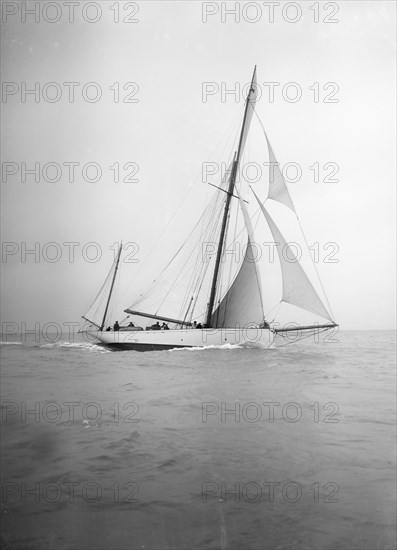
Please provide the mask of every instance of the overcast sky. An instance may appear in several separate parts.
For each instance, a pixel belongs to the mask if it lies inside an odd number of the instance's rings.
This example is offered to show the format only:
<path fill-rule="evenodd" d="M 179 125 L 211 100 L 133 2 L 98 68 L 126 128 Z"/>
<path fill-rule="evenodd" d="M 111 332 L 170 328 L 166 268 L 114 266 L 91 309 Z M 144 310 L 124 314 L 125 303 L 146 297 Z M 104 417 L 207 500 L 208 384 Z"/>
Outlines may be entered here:
<path fill-rule="evenodd" d="M 146 256 L 186 194 L 179 226 L 137 277 L 137 284 L 146 283 L 175 251 L 175 236 L 185 235 L 198 216 L 209 187 L 201 178 L 202 162 L 219 159 L 232 127 L 238 122 L 244 104 L 230 93 L 223 102 L 221 91 L 248 83 L 256 63 L 262 95 L 256 106 L 281 164 L 296 162 L 302 167 L 302 179 L 288 185 L 310 244 L 318 242 L 320 247 L 318 268 L 337 320 L 343 329 L 389 329 L 394 327 L 395 282 L 395 1 L 363 1 L 319 3 L 317 13 L 308 1 L 285 7 L 285 1 L 274 7 L 274 23 L 263 2 L 252 2 L 249 10 L 237 2 L 237 14 L 224 14 L 236 4 L 192 1 L 101 2 L 99 12 L 94 3 L 80 2 L 73 14 L 63 1 L 34 15 L 24 14 L 20 2 L 3 2 L 2 45 L 2 238 L 3 242 L 2 321 L 21 323 L 78 321 L 97 293 L 113 259 L 112 244 L 119 240 L 137 243 L 136 263 L 124 264 L 129 278 L 136 276 Z M 327 161 L 338 165 L 337 182 L 322 181 L 327 174 L 322 168 Z M 337 243 L 336 263 L 325 262 L 325 243 Z M 32 174 L 23 174 L 24 166 L 29 169 L 39 162 L 38 183 Z M 95 167 L 82 168 L 88 163 L 97 163 L 103 172 L 100 180 L 95 182 Z M 98 262 L 88 261 L 96 256 L 92 241 L 101 246 L 102 254 Z M 268 82 L 276 82 L 274 101 L 269 101 Z M 118 162 L 121 180 L 127 176 L 138 181 L 114 182 Z M 134 287 L 125 293 L 125 308 L 132 303 Z M 320 182 L 314 181 L 313 164 L 320 163 Z M 44 167 L 47 163 L 57 163 L 62 169 L 58 182 L 54 166 Z M 289 101 L 297 89 L 303 94 L 298 102 Z M 36 86 L 38 97 L 23 92 Z M 23 252 L 36 246 L 38 257 Z M 203 101 L 203 86 L 213 92 Z M 75 242 L 72 262 L 69 256 L 72 249 L 66 243 Z M 58 252 L 59 262 L 48 261 Z"/>

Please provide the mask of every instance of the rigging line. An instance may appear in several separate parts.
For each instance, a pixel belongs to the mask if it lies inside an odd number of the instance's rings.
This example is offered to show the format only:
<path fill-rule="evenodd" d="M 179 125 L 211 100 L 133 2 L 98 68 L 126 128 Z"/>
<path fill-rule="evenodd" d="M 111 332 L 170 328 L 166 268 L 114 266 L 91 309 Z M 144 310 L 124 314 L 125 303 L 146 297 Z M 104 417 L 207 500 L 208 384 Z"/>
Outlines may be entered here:
<path fill-rule="evenodd" d="M 197 245 L 201 242 L 200 236 L 198 240 L 198 241 L 191 251 L 189 255 L 182 266 L 176 278 L 166 294 L 160 304 L 157 311 L 158 311 L 163 304 L 165 300 L 175 286 L 182 273 L 182 272 L 186 265 L 189 260 L 194 253 L 196 249 Z M 173 259 L 174 259 L 176 255 L 175 255 Z M 168 265 L 171 263 L 170 261 Z"/>
<path fill-rule="evenodd" d="M 314 268 L 317 280 L 320 285 L 323 294 L 323 298 L 325 298 L 326 304 L 332 320 L 334 319 L 334 314 L 324 287 L 321 279 L 316 265 L 310 252 L 310 248 L 305 234 L 298 214 L 294 210 L 294 214 L 298 222 L 299 227 L 303 238 L 305 243 L 308 250 L 308 254 L 310 261 Z M 279 202 L 267 197 L 263 204 L 268 200 L 272 200 L 275 202 Z M 301 263 L 299 259 L 297 263 Z M 321 299 L 320 297 L 320 301 L 322 301 Z"/>
<path fill-rule="evenodd" d="M 187 292 L 188 294 L 195 293 L 200 283 L 200 279 L 204 270 L 204 275 L 205 275 L 209 262 L 202 262 L 202 253 L 198 255 L 194 264 Z M 197 245 L 195 247 L 195 251 L 200 243 L 202 244 L 208 240 L 208 242 L 212 242 L 216 231 L 219 224 L 219 213 L 220 205 L 218 205 L 218 214 L 212 216 L 212 220 L 215 220 L 215 223 L 207 224 L 206 228 L 203 230 L 199 236 Z M 183 308 L 185 307 L 183 304 Z"/>
<path fill-rule="evenodd" d="M 208 270 L 210 266 L 210 262 L 209 260 L 206 264 L 204 268 L 204 272 L 202 278 L 197 280 L 198 287 L 196 295 L 196 298 L 193 305 L 192 312 L 192 316 L 194 311 L 196 307 L 198 299 L 201 293 L 201 290 L 203 286 Z M 215 238 L 215 234 L 218 234 L 218 229 L 221 222 L 221 218 L 222 217 L 218 216 L 217 221 L 212 230 L 212 238 Z M 207 292 L 207 297 L 206 302 L 208 302 L 208 294 Z M 202 314 L 198 315 L 201 316 Z"/>
<path fill-rule="evenodd" d="M 166 231 L 169 227 L 194 187 L 194 185 L 189 186 L 189 187 L 181 201 L 158 238 L 152 246 L 144 259 L 141 264 L 141 265 L 128 285 L 126 289 L 120 298 L 120 302 L 122 299 L 129 290 L 132 284 L 136 279 L 142 270 L 148 259 L 151 255 L 153 251 L 157 246 L 159 242 L 163 237 Z M 200 222 L 204 214 L 202 214 L 193 228 L 192 233 L 194 230 Z M 161 275 L 171 262 L 169 262 L 165 268 L 160 272 L 159 276 Z M 199 174 L 195 179 L 193 183 L 196 183 L 200 176 Z M 179 253 L 179 249 L 173 258 Z M 181 245 L 181 249 L 186 241 Z"/>
<path fill-rule="evenodd" d="M 198 266 L 196 282 L 194 286 L 196 293 L 196 298 L 194 302 L 191 314 L 192 316 L 193 314 L 200 296 L 202 288 L 205 282 L 208 270 L 212 265 L 210 256 L 209 261 L 205 262 L 198 262 Z M 216 222 L 212 224 L 211 231 L 209 237 L 211 242 L 215 240 L 215 235 L 218 235 L 221 222 L 220 210 L 218 210 L 218 214 L 215 218 Z"/>
<path fill-rule="evenodd" d="M 209 208 L 211 208 L 211 204 L 209 204 L 206 210 L 200 218 L 188 237 L 171 259 L 162 271 L 157 278 L 141 296 L 137 302 L 134 302 L 135 304 L 141 302 L 149 293 L 153 291 L 153 287 L 157 282 L 185 245 L 199 224 L 201 219 L 204 225 L 206 215 Z M 214 198 L 212 208 L 213 212 L 220 207 L 219 192 Z M 199 243 L 201 238 L 207 229 L 208 225 L 202 232 L 192 252 L 193 253 Z M 244 231 L 244 226 L 242 229 L 234 239 L 231 244 L 235 242 L 238 236 Z M 213 235 L 215 235 L 217 226 L 216 225 L 212 231 Z M 187 298 L 185 298 L 183 303 L 186 303 Z M 185 267 L 185 265 L 181 268 Z M 170 290 L 172 290 L 172 286 Z M 167 297 L 166 295 L 164 299 Z"/>
<path fill-rule="evenodd" d="M 247 229 L 245 225 L 245 223 L 243 227 L 239 232 L 234 238 L 230 244 L 231 245 L 233 245 L 236 241 L 239 236 Z M 258 206 L 258 208 L 252 217 L 258 216 L 254 226 L 253 229 L 255 229 L 259 221 L 260 217 L 258 214 L 260 213 L 260 209 Z M 239 271 L 236 272 L 238 273 L 236 273 L 232 283 L 232 285 L 237 277 Z"/>
<path fill-rule="evenodd" d="M 196 291 L 197 287 L 200 283 L 200 278 L 206 274 L 211 259 L 210 257 L 208 262 L 203 262 L 202 251 L 200 255 L 199 253 L 193 267 L 192 274 L 188 287 L 187 292 L 188 295 Z M 202 246 L 208 237 L 209 242 L 212 242 L 220 223 L 219 214 L 213 218 L 217 221 L 210 225 L 210 232 L 206 238 L 204 233 L 200 234 L 198 243 L 195 248 L 196 251 L 198 244 Z M 205 232 L 208 232 L 208 225 L 207 227 Z M 219 206 L 218 209 L 219 212 Z"/>
<path fill-rule="evenodd" d="M 254 213 L 253 212 L 252 218 L 253 218 L 258 215 L 257 221 L 255 223 L 254 229 L 255 229 L 259 221 L 260 217 L 260 208 L 259 205 Z M 244 225 L 240 231 L 236 234 L 234 238 L 230 244 L 234 244 L 239 236 L 241 235 L 246 228 L 244 223 Z M 238 188 L 238 186 L 236 182 L 236 187 L 238 192 L 240 196 L 242 196 L 241 189 Z M 251 190 L 251 186 L 249 185 L 248 186 Z M 241 188 L 241 184 L 240 187 Z"/>
<path fill-rule="evenodd" d="M 194 266 L 191 278 L 181 310 L 182 312 L 186 307 L 186 302 L 189 298 L 189 296 L 193 296 L 193 302 L 192 307 L 190 311 L 190 320 L 192 320 L 195 308 L 198 300 L 199 300 L 202 286 L 204 283 L 208 268 L 211 264 L 211 258 L 208 259 L 210 260 L 205 262 L 197 260 Z"/>
<path fill-rule="evenodd" d="M 157 245 L 161 238 L 161 235 L 151 248 L 141 265 L 137 272 L 126 289 L 122 296 L 124 296 L 129 290 L 133 282 L 137 277 L 143 268 L 154 249 Z M 183 247 L 186 244 L 187 238 L 176 253 L 171 259 L 154 282 L 140 297 L 139 301 L 142 301 L 146 296 L 153 288 L 153 285 L 169 266 L 180 252 Z M 185 201 L 191 190 L 191 187 L 190 187 L 179 205 L 176 211 L 171 218 L 168 223 L 164 231 L 168 228 L 171 223 L 180 209 L 182 205 Z M 189 238 L 200 222 L 200 219 L 204 224 L 205 217 L 203 214 L 199 219 L 196 225 L 191 233 L 188 238 Z M 230 126 L 230 128 L 235 124 L 235 120 L 239 114 L 238 112 L 235 116 L 235 118 Z M 217 201 L 215 199 L 213 209 L 217 208 Z"/>
<path fill-rule="evenodd" d="M 196 307 L 200 294 L 201 296 L 201 291 L 209 268 L 211 264 L 211 263 L 210 259 L 207 263 L 206 261 L 203 270 L 202 277 L 197 277 L 196 290 L 196 297 L 193 304 L 192 311 L 191 315 L 193 316 L 194 311 Z M 216 226 L 217 229 L 219 224 L 219 222 Z M 204 314 L 199 314 L 199 318 L 202 315 Z M 220 218 L 219 221 L 220 223 Z"/>
<path fill-rule="evenodd" d="M 214 199 L 213 213 L 212 215 L 214 216 L 217 209 L 221 207 L 223 208 L 223 206 L 226 200 L 222 195 L 222 194 L 218 192 L 214 195 Z M 219 189 L 223 191 L 224 192 L 223 186 L 224 184 L 226 188 L 230 175 L 226 173 L 224 177 L 221 179 L 221 183 Z M 208 223 L 206 228 L 202 229 L 202 236 L 207 229 L 208 225 Z M 214 238 L 216 233 L 212 230 L 212 237 Z M 203 223 L 203 225 L 205 220 L 203 216 L 202 223 Z M 230 165 L 230 160 L 229 158 L 228 165 L 229 167 Z M 211 215 L 210 220 L 212 220 L 212 216 Z"/>
<path fill-rule="evenodd" d="M 189 284 L 187 286 L 185 297 L 184 297 L 181 309 L 181 315 L 186 306 L 186 302 L 199 283 L 200 272 L 203 270 L 204 266 L 203 267 L 204 262 L 200 261 L 202 259 L 200 254 L 198 255 L 195 263 L 193 266 Z M 205 233 L 208 232 L 208 228 L 210 228 L 210 233 L 207 238 L 212 242 L 212 234 L 214 234 L 214 226 L 216 228 L 220 221 L 216 221 L 216 223 L 211 225 L 207 225 L 205 229 L 201 231 L 198 237 L 197 242 L 194 247 L 190 255 L 187 259 L 185 263 L 189 260 L 191 256 L 196 250 L 199 244 L 204 242 L 202 238 L 205 238 Z M 218 220 L 218 217 L 212 215 L 210 218 L 212 221 L 213 219 Z M 214 205 L 217 206 L 219 210 L 219 205 Z M 212 209 L 215 210 L 215 207 Z M 196 280 L 196 283 L 193 282 Z"/>
<path fill-rule="evenodd" d="M 315 263 L 310 252 L 310 250 L 305 233 L 304 233 L 302 225 L 299 217 L 296 212 L 296 217 L 298 221 L 304 240 L 307 247 L 309 251 L 309 255 L 315 270 L 317 276 L 318 282 L 319 282 L 325 298 L 327 303 L 328 309 L 331 315 L 331 319 L 334 319 L 334 314 L 324 287 Z"/>
<path fill-rule="evenodd" d="M 232 119 L 228 126 L 220 137 L 216 145 L 212 150 L 213 157 L 217 149 L 221 143 L 225 143 L 224 144 L 223 148 L 217 156 L 222 157 L 224 152 L 226 148 L 230 148 L 229 142 L 233 136 L 233 144 L 237 141 L 238 137 L 236 134 L 235 127 L 237 127 L 237 121 L 240 122 L 241 113 L 244 109 L 244 105 L 242 106 L 237 106 L 236 113 Z M 229 137 L 225 138 L 226 134 Z"/>
<path fill-rule="evenodd" d="M 123 293 L 120 297 L 120 302 L 129 291 L 133 283 L 141 272 L 146 263 L 148 259 L 151 255 L 153 251 L 157 246 L 159 242 L 181 208 L 194 186 L 194 183 L 188 189 L 173 215 L 171 217 L 169 221 L 159 237 L 150 249 L 134 276 L 130 281 L 128 285 Z M 232 134 L 232 127 L 236 126 L 236 121 L 240 116 L 241 108 L 237 110 L 235 115 L 228 127 L 222 135 L 213 151 L 214 156 L 217 148 L 222 141 L 226 142 L 222 152 L 226 149 L 226 143 L 229 141 Z M 195 184 L 202 174 L 202 173 L 196 176 L 194 182 Z M 140 297 L 142 298 L 149 292 L 151 287 Z M 224 137 L 228 133 L 229 137 L 226 141 Z M 163 270 L 158 277 L 159 277 L 168 266 L 169 264 Z M 200 224 L 201 216 L 198 221 Z M 233 135 L 235 134 L 233 131 Z"/>
<path fill-rule="evenodd" d="M 152 292 L 155 284 L 157 284 L 161 277 L 172 263 L 178 255 L 189 240 L 197 228 L 200 224 L 201 220 L 207 215 L 207 210 L 211 208 L 211 203 L 213 202 L 212 208 L 213 212 L 217 206 L 216 201 L 217 197 L 215 195 L 211 202 L 202 214 L 189 234 L 185 240 L 171 259 L 162 270 L 157 277 L 141 295 L 138 300 L 133 301 L 135 305 L 141 302 L 146 296 Z M 194 248 L 195 249 L 201 237 L 201 233 Z"/>
<path fill-rule="evenodd" d="M 160 272 L 159 277 L 162 275 L 165 270 L 166 270 L 189 240 L 194 232 L 197 228 L 199 226 L 200 222 L 204 222 L 205 217 L 207 213 L 207 210 L 211 209 L 211 204 L 213 201 L 212 209 L 212 213 L 209 218 L 212 219 L 212 216 L 217 208 L 219 208 L 219 204 L 216 203 L 218 198 L 215 194 L 213 198 L 210 202 L 205 210 L 201 215 L 197 222 L 187 237 L 178 250 L 167 264 L 164 269 Z M 202 231 L 199 235 L 198 240 L 195 246 L 197 245 L 202 236 L 204 232 Z M 204 231 L 209 227 L 207 226 Z"/>
<path fill-rule="evenodd" d="M 222 141 L 224 142 L 224 146 L 221 152 L 219 153 L 218 158 L 224 158 L 224 153 L 226 149 L 231 150 L 230 157 L 228 158 L 227 165 L 230 166 L 233 161 L 233 152 L 236 148 L 238 141 L 238 131 L 236 133 L 236 129 L 238 130 L 241 116 L 241 113 L 245 111 L 245 106 L 243 102 L 242 106 L 237 106 L 236 113 L 233 118 L 231 123 L 229 125 L 228 129 L 224 132 L 213 151 L 214 155 L 217 148 Z M 224 181 L 221 183 L 227 183 L 229 177 L 225 177 Z M 227 140 L 223 137 L 228 134 Z M 231 148 L 230 141 L 232 146 Z M 233 140 L 230 139 L 233 138 Z"/>
<path fill-rule="evenodd" d="M 216 325 L 218 325 L 219 317 L 219 307 L 222 300 L 221 295 L 222 297 L 222 280 L 223 274 L 225 267 L 221 261 L 218 278 L 218 283 L 216 295 L 214 303 L 218 304 L 214 312 L 218 312 L 217 313 Z M 230 218 L 230 210 L 227 218 L 225 234 L 227 235 L 229 230 Z M 225 314 L 224 316 L 223 323 L 225 319 Z M 226 248 L 226 241 L 224 245 Z M 230 278 L 230 272 L 229 274 L 229 280 Z M 226 294 L 224 295 L 227 295 L 227 291 Z"/>
<path fill-rule="evenodd" d="M 186 192 L 182 200 L 174 212 L 166 226 L 159 237 L 155 242 L 149 251 L 138 270 L 120 299 L 124 296 L 129 289 L 133 282 L 137 277 L 143 268 L 151 254 L 159 242 L 181 208 L 194 186 L 194 184 L 188 187 L 190 188 Z M 229 140 L 231 133 L 231 129 L 240 113 L 238 112 L 235 116 L 228 128 L 223 134 L 220 138 L 216 146 L 213 151 L 214 155 L 217 148 L 222 141 L 224 141 L 224 136 L 229 130 Z M 159 275 L 159 277 L 173 260 L 180 250 L 180 248 L 171 260 L 162 271 Z M 197 180 L 202 176 L 202 172 L 195 177 L 194 183 L 197 183 Z M 202 214 L 193 229 L 194 230 L 201 220 L 203 216 Z M 181 245 L 181 249 L 182 248 L 186 241 Z M 226 147 L 225 144 L 223 151 Z"/>
<path fill-rule="evenodd" d="M 93 307 L 95 303 L 98 298 L 102 293 L 111 276 L 116 259 L 115 259 L 98 293 L 93 301 L 89 307 L 88 312 Z M 95 313 L 97 312 L 99 305 L 98 303 L 97 309 L 96 307 Z M 99 299 L 102 300 L 103 300 L 103 296 Z"/>
<path fill-rule="evenodd" d="M 272 321 L 269 321 L 269 323 L 274 321 L 275 318 L 280 308 L 283 301 L 284 300 L 280 300 L 277 304 L 270 309 L 264 316 L 266 318 L 273 310 L 277 308 L 277 310 Z"/>
<path fill-rule="evenodd" d="M 220 195 L 218 192 L 216 199 L 214 203 L 213 211 L 210 216 L 210 223 L 201 231 L 194 249 L 195 251 L 200 242 L 202 245 L 204 241 L 212 242 L 217 231 L 220 221 L 219 216 L 219 212 L 222 205 L 218 199 Z M 190 290 L 187 292 L 190 292 L 195 289 L 200 281 L 192 282 L 200 273 L 204 268 L 203 264 L 206 263 L 201 261 L 201 256 L 199 255 L 193 267 L 193 274 L 191 278 L 191 283 L 188 284 Z M 219 210 L 217 214 L 215 213 L 216 209 Z M 216 223 L 211 223 L 214 219 Z"/>
<path fill-rule="evenodd" d="M 116 307 L 118 303 L 118 302 L 117 298 L 113 298 L 109 306 L 109 310 L 107 315 L 106 317 L 111 320 L 115 316 L 116 312 Z M 114 287 L 113 292 L 113 296 L 117 297 L 118 294 L 120 290 L 120 276 L 116 278 Z"/>
<path fill-rule="evenodd" d="M 151 290 L 154 284 L 161 276 L 165 272 L 169 266 L 180 252 L 185 245 L 187 241 L 196 228 L 200 222 L 200 218 L 189 235 L 185 240 L 180 246 L 171 259 L 162 270 L 157 277 L 145 292 L 141 295 L 141 299 L 145 297 Z M 146 257 L 143 263 L 144 263 L 164 234 L 162 234 L 153 246 Z M 128 287 L 126 291 L 127 291 L 129 287 L 135 279 L 142 268 L 143 264 L 142 265 Z M 167 224 L 167 228 L 168 226 L 170 224 Z M 170 221 L 171 223 L 172 217 Z"/>

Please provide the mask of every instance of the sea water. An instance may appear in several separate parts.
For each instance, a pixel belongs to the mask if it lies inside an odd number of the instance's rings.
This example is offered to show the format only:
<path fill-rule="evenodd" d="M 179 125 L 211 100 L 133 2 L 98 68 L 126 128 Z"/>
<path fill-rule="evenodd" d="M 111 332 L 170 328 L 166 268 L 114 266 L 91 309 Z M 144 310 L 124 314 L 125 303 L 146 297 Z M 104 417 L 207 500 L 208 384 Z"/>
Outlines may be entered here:
<path fill-rule="evenodd" d="M 2 541 L 4 549 L 98 549 L 239 549 L 370 550 L 395 548 L 395 336 L 393 332 L 341 332 L 335 335 L 288 344 L 278 336 L 274 350 L 244 349 L 232 345 L 221 349 L 181 350 L 141 353 L 132 351 L 114 352 L 84 340 L 58 341 L 34 337 L 6 339 L 2 346 Z"/>

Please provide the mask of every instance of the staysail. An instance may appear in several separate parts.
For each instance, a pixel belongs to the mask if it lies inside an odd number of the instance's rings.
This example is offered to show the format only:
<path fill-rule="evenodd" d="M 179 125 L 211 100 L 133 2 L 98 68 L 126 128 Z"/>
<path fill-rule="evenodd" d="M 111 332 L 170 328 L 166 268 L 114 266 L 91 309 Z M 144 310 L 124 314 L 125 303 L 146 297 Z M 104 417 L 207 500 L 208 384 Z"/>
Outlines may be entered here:
<path fill-rule="evenodd" d="M 254 192 L 255 197 L 265 218 L 273 236 L 274 242 L 278 244 L 277 248 L 282 276 L 282 301 L 292 304 L 312 313 L 316 314 L 333 322 L 330 314 L 320 298 L 301 265 L 293 250 L 289 245 L 284 237 L 262 203 Z"/>

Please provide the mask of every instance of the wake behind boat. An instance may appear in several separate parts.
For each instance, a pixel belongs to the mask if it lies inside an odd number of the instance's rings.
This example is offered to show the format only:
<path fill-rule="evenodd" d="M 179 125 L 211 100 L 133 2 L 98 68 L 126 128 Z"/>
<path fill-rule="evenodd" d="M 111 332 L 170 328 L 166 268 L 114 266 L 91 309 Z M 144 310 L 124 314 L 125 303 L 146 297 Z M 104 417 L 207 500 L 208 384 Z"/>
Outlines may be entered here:
<path fill-rule="evenodd" d="M 267 136 L 264 131 L 269 161 L 274 169 L 266 187 L 267 195 L 263 202 L 252 188 L 244 189 L 244 180 L 240 177 L 243 157 L 257 97 L 256 67 L 245 103 L 242 124 L 226 176 L 218 185 L 211 184 L 216 190 L 203 213 L 185 241 L 158 277 L 147 290 L 139 295 L 132 305 L 124 310 L 128 317 L 124 325 L 110 322 L 110 306 L 122 251 L 122 244 L 109 274 L 101 290 L 88 311 L 83 317 L 88 324 L 86 329 L 102 343 L 114 348 L 144 351 L 191 347 L 221 346 L 227 344 L 270 348 L 277 333 L 284 335 L 290 332 L 309 334 L 314 331 L 324 331 L 337 327 L 312 258 L 291 198 Z M 260 229 L 260 241 L 273 244 L 277 251 L 275 258 L 265 260 L 258 256 L 254 230 Z M 294 227 L 294 242 L 288 242 L 272 217 L 277 216 L 281 225 Z M 135 321 L 143 318 L 157 321 L 144 329 Z M 243 244 L 239 257 L 230 253 L 239 243 Z M 300 249 L 296 249 L 298 235 L 303 243 Z M 248 201 L 243 198 L 248 193 L 254 200 Z M 256 205 L 256 211 L 252 211 L 252 205 Z M 261 268 L 266 272 L 263 279 Z"/>

